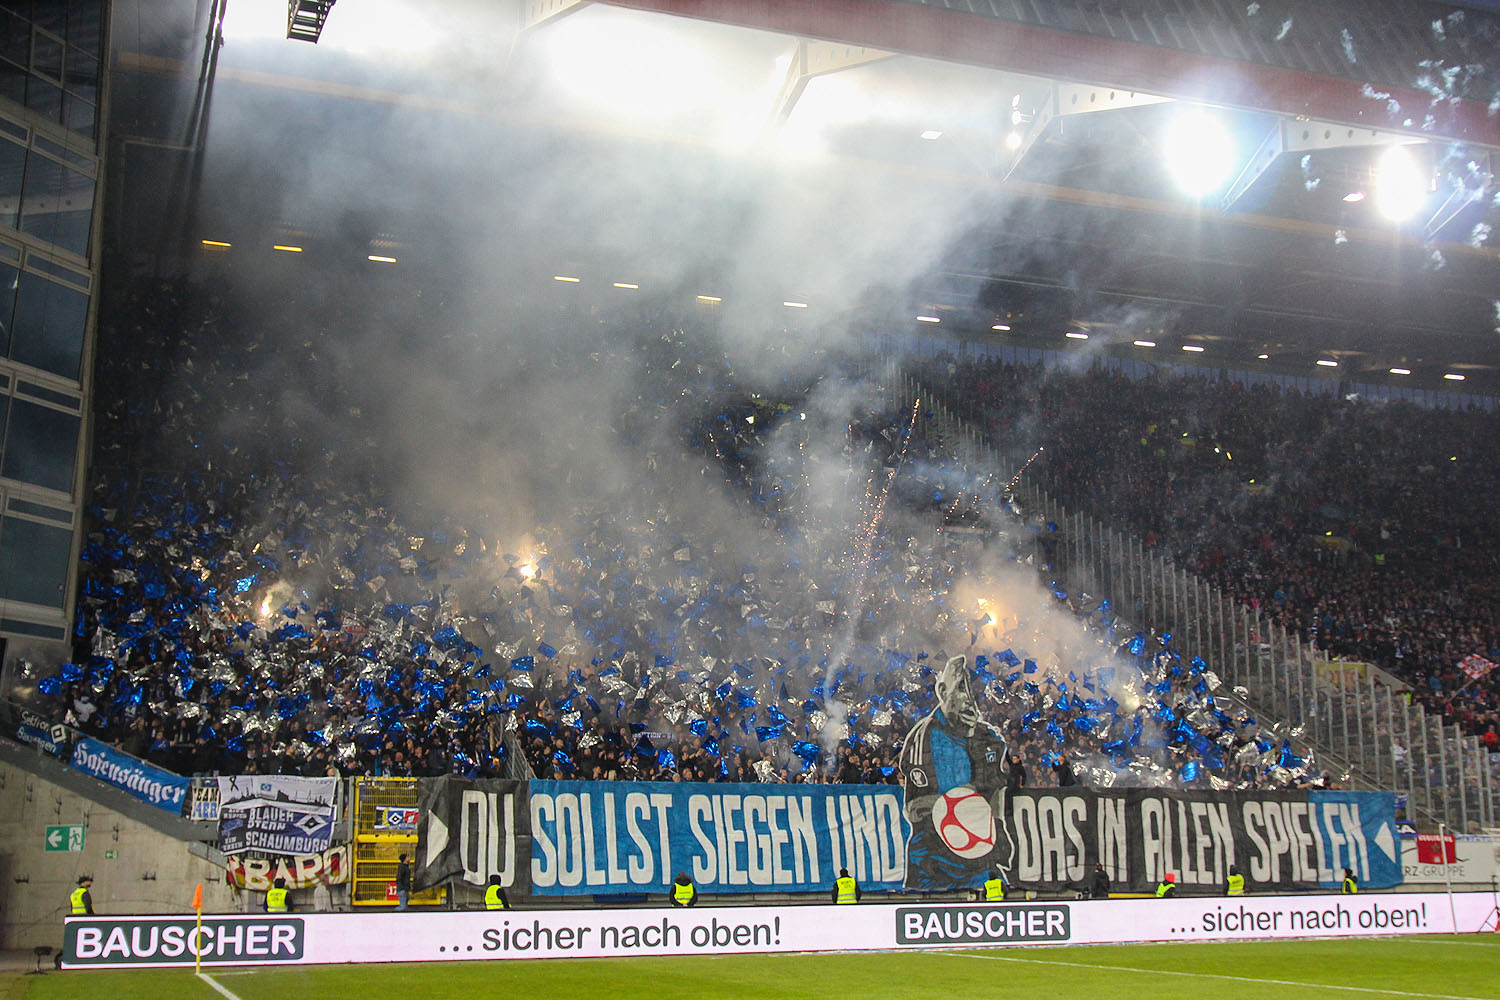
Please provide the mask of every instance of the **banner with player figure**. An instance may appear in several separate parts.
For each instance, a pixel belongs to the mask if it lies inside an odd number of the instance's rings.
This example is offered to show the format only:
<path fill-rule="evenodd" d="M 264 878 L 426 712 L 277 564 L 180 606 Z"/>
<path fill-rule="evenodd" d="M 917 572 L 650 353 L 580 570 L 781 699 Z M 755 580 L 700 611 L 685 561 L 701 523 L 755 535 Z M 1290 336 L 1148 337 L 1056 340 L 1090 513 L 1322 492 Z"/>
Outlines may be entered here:
<path fill-rule="evenodd" d="M 914 891 L 941 892 L 979 888 L 994 868 L 1009 869 L 1013 847 L 1005 821 L 1005 773 L 1007 749 L 1002 733 L 982 720 L 971 686 L 966 657 L 951 657 L 935 678 L 935 709 L 912 727 L 904 742 L 899 760 L 904 787 L 904 812 L 910 827 L 904 888 Z"/>

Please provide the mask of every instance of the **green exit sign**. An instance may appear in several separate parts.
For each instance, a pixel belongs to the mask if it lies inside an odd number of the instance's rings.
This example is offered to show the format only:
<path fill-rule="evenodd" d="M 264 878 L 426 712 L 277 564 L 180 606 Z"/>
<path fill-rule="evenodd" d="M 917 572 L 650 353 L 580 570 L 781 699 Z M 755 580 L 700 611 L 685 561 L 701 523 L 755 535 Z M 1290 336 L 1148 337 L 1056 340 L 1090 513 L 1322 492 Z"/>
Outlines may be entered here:
<path fill-rule="evenodd" d="M 86 828 L 82 825 L 47 826 L 44 837 L 44 852 L 79 852 L 83 850 Z"/>

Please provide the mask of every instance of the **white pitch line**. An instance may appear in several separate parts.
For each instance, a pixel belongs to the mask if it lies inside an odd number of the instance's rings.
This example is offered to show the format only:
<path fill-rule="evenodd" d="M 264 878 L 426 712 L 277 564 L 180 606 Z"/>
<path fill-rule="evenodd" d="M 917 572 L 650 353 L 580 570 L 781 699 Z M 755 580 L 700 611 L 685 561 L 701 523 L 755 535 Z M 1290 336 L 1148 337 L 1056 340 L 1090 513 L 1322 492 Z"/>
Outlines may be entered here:
<path fill-rule="evenodd" d="M 242 1000 L 237 995 L 226 988 L 212 978 L 208 974 L 200 972 L 195 974 L 210 986 L 227 1000 Z"/>
<path fill-rule="evenodd" d="M 1207 978 L 1266 985 L 1282 985 L 1383 995 L 1425 998 L 1433 1000 L 1494 1000 L 1494 998 L 1474 997 L 1392 990 L 1297 981 L 1244 977 L 1220 974 L 1137 968 L 1110 965 L 1041 960 L 997 955 L 981 955 L 963 952 L 946 951 L 942 953 L 955 957 L 1003 961 L 1018 963 L 1060 966 L 1118 972 L 1130 972 L 1154 975 L 1167 975 L 1194 978 Z"/>

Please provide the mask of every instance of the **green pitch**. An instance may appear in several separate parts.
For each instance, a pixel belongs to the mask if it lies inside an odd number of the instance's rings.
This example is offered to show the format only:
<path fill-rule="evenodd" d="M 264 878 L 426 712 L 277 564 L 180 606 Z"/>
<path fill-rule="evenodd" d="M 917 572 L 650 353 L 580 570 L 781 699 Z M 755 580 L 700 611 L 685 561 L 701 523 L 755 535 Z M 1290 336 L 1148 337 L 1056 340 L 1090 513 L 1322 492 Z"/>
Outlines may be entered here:
<path fill-rule="evenodd" d="M 618 996 L 641 996 L 653 1000 L 770 1000 L 786 996 L 804 1000 L 948 1000 L 971 997 L 1075 997 L 1079 1000 L 1137 1000 L 1149 996 L 1216 1000 L 1433 998 L 1437 1000 L 1500 1000 L 1500 934 L 1345 940 L 997 949 L 932 952 L 526 961 L 209 970 L 223 994 L 188 971 L 68 972 L 0 980 L 3 1000 L 231 1000 L 286 1000 L 290 997 L 403 997 L 461 1000 L 500 996 L 601 1000 Z"/>

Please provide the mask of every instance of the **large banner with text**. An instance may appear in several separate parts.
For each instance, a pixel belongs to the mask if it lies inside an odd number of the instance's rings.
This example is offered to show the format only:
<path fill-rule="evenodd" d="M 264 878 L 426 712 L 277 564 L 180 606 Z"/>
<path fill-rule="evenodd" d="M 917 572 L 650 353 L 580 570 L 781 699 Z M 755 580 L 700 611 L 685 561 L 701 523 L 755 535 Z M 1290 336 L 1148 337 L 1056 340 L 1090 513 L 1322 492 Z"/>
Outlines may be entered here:
<path fill-rule="evenodd" d="M 335 801 L 339 778 L 245 775 L 218 778 L 220 849 L 227 854 L 256 851 L 272 854 L 310 855 L 330 848 L 335 814 Z"/>
<path fill-rule="evenodd" d="M 1400 844 L 1395 825 L 1393 795 L 1373 792 L 1206 792 L 1135 789 L 1120 790 L 1042 789 L 1001 795 L 1003 821 L 995 823 L 995 850 L 985 859 L 1001 865 L 1013 886 L 1046 890 L 1087 887 L 1097 864 L 1101 863 L 1114 891 L 1149 892 L 1170 873 L 1184 892 L 1221 890 L 1232 865 L 1245 877 L 1250 890 L 1291 892 L 1340 887 L 1345 866 L 1352 870 L 1364 888 L 1387 888 L 1402 883 Z"/>
<path fill-rule="evenodd" d="M 113 785 L 140 800 L 172 814 L 182 815 L 185 796 L 190 786 L 190 781 L 90 738 L 81 738 L 74 746 L 70 764 L 75 769 Z"/>
<path fill-rule="evenodd" d="M 191 967 L 199 956 L 204 967 L 286 964 L 459 961 L 544 958 L 636 957 L 658 955 L 887 950 L 1177 941 L 1319 938 L 1473 932 L 1493 926 L 1491 893 L 1453 893 L 1226 897 L 1050 902 L 831 906 L 827 905 L 670 908 L 602 908 L 488 912 L 418 912 L 395 918 L 382 914 L 309 914 L 203 917 L 199 926 L 192 915 L 127 917 L 68 917 L 65 923 L 63 968 Z"/>
<path fill-rule="evenodd" d="M 456 878 L 478 887 L 487 885 L 492 876 L 498 876 L 509 894 L 529 894 L 532 845 L 527 781 L 497 779 L 467 779 L 455 776 L 419 780 L 416 825 L 418 841 L 413 874 L 414 885 L 420 891 Z M 380 820 L 398 829 L 407 817 L 403 814 L 392 819 L 388 811 Z"/>
<path fill-rule="evenodd" d="M 535 781 L 531 783 L 532 891 L 540 895 L 623 893 L 665 894 L 676 873 L 687 872 L 701 893 L 734 893 L 828 891 L 844 867 L 869 891 L 900 889 L 905 863 L 906 830 L 899 789 L 893 786 Z"/>

